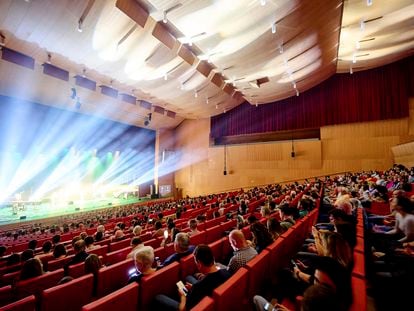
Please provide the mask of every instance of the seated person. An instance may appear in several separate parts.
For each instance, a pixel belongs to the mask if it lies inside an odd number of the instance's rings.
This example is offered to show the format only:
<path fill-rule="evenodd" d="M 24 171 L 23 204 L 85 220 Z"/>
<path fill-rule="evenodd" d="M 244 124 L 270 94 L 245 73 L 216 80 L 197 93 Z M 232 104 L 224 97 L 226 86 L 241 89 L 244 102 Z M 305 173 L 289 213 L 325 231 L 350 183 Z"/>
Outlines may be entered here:
<path fill-rule="evenodd" d="M 131 252 L 126 256 L 126 259 L 133 258 L 135 252 L 140 248 L 144 246 L 144 244 L 139 237 L 135 237 L 131 239 L 130 245 L 132 248 Z"/>
<path fill-rule="evenodd" d="M 167 266 L 167 265 L 172 263 L 173 262 L 178 261 L 182 258 L 192 253 L 194 249 L 194 246 L 190 245 L 190 238 L 188 234 L 186 233 L 181 232 L 176 235 L 174 242 L 174 247 L 175 253 L 174 253 L 167 258 L 165 260 L 162 265 L 163 266 Z"/>
<path fill-rule="evenodd" d="M 152 267 L 154 262 L 154 249 L 150 246 L 143 246 L 137 250 L 134 254 L 134 261 L 136 270 L 129 276 L 128 284 L 132 282 L 139 282 L 143 276 L 149 275 L 155 272 L 157 269 Z"/>
<path fill-rule="evenodd" d="M 193 235 L 200 233 L 200 232 L 197 228 L 197 223 L 196 219 L 191 219 L 188 221 L 188 225 L 190 229 L 190 231 L 188 233 L 190 236 Z"/>
<path fill-rule="evenodd" d="M 193 284 L 189 283 L 185 285 L 187 293 L 186 293 L 181 289 L 178 290 L 180 298 L 179 302 L 165 295 L 157 295 L 155 298 L 155 310 L 189 310 L 193 307 L 206 296 L 211 295 L 214 289 L 225 282 L 230 277 L 230 273 L 225 269 L 218 269 L 215 263 L 214 257 L 211 248 L 206 245 L 198 245 L 194 251 L 194 256 L 196 265 L 199 272 L 205 275 L 205 277 L 198 281 L 192 280 Z"/>
<path fill-rule="evenodd" d="M 43 266 L 41 262 L 38 258 L 31 258 L 26 261 L 23 263 L 20 275 L 20 280 L 24 280 L 42 275 L 44 273 L 43 270 Z"/>
<path fill-rule="evenodd" d="M 238 269 L 242 267 L 249 261 L 257 255 L 257 251 L 253 247 L 249 245 L 243 234 L 241 230 L 232 230 L 229 235 L 229 240 L 230 244 L 234 251 L 234 255 L 230 260 L 227 269 L 230 273 L 235 273 Z"/>
<path fill-rule="evenodd" d="M 87 258 L 89 254 L 85 251 L 85 244 L 84 240 L 78 240 L 74 245 L 74 249 L 75 255 L 70 261 L 66 263 L 64 267 L 65 271 L 66 276 L 67 275 L 68 267 L 71 265 L 78 264 L 76 263 L 84 262 L 86 258 Z"/>

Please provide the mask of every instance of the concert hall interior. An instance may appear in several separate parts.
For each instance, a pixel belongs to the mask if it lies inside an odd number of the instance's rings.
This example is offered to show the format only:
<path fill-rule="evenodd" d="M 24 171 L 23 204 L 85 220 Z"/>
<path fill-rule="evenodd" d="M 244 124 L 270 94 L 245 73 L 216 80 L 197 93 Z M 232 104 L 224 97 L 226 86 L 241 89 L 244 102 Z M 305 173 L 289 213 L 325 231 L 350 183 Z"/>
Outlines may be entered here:
<path fill-rule="evenodd" d="M 338 308 L 325 306 L 319 310 L 360 311 L 408 310 L 402 304 L 410 298 L 414 273 L 414 83 L 414 0 L 0 0 L 0 309 L 49 311 L 136 310 L 164 310 L 169 297 L 181 297 L 173 309 L 206 311 L 309 310 L 320 295 Z M 279 276 L 289 270 L 290 283 L 306 283 L 307 290 L 276 299 L 272 295 L 285 284 Z M 218 286 L 201 295 L 194 294 L 198 286 L 176 287 L 190 274 L 194 282 L 206 283 L 214 272 Z M 321 249 L 331 236 L 339 241 L 335 250 Z M 292 260 L 305 249 L 311 253 L 303 262 Z M 318 273 L 326 274 L 329 282 L 318 284 Z M 335 277 L 325 271 L 335 259 Z M 27 261 L 38 265 L 25 271 Z M 88 255 L 92 268 L 83 264 Z M 396 269 L 382 274 L 383 267 Z M 95 245 L 85 249 L 87 240 Z M 44 252 L 43 245 L 52 247 Z"/>

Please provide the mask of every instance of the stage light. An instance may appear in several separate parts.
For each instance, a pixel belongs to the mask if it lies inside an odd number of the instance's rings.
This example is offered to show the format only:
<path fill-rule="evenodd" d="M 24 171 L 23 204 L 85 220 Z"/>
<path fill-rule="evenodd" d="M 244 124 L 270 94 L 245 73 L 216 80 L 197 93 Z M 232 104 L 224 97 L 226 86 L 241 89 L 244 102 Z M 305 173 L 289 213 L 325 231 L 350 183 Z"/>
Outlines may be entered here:
<path fill-rule="evenodd" d="M 82 22 L 81 18 L 78 22 L 78 26 L 77 31 L 81 33 L 83 32 L 82 26 Z"/>
<path fill-rule="evenodd" d="M 167 12 L 165 11 L 163 11 L 163 23 L 166 24 L 168 22 L 167 17 Z"/>
<path fill-rule="evenodd" d="M 276 32 L 276 23 L 272 23 L 271 28 L 272 35 L 273 34 L 277 33 Z"/>

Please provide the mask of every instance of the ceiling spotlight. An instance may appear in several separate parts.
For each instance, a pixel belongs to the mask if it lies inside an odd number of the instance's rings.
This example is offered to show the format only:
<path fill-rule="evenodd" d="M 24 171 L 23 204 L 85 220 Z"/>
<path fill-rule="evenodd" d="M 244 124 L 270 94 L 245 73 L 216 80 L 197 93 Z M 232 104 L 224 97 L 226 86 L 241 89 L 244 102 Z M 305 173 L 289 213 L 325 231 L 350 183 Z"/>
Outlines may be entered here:
<path fill-rule="evenodd" d="M 282 43 L 280 46 L 279 44 L 279 53 L 282 54 L 284 50 L 283 45 Z"/>
<path fill-rule="evenodd" d="M 349 73 L 352 74 L 353 74 L 353 69 L 351 64 Z"/>
<path fill-rule="evenodd" d="M 82 72 L 82 78 L 86 78 L 86 69 L 84 68 Z"/>
<path fill-rule="evenodd" d="M 266 0 L 260 0 L 260 2 L 261 6 L 265 6 L 266 4 Z"/>
<path fill-rule="evenodd" d="M 296 96 L 299 96 L 299 91 L 300 90 L 296 89 Z"/>
<path fill-rule="evenodd" d="M 365 29 L 365 24 L 364 20 L 361 20 L 360 23 L 360 31 L 364 31 Z"/>
<path fill-rule="evenodd" d="M 47 54 L 47 59 L 46 63 L 49 64 L 51 64 L 51 57 L 52 57 L 50 53 Z"/>
<path fill-rule="evenodd" d="M 358 51 L 361 47 L 361 46 L 359 41 L 356 41 L 355 46 L 355 47 Z"/>
<path fill-rule="evenodd" d="M 256 101 L 255 106 L 258 107 L 258 103 Z"/>
<path fill-rule="evenodd" d="M 352 63 L 356 63 L 356 53 L 354 53 L 352 59 Z"/>
<path fill-rule="evenodd" d="M 164 80 L 167 81 L 168 79 L 168 75 L 166 72 L 164 75 Z"/>
<path fill-rule="evenodd" d="M 81 33 L 82 33 L 83 30 L 82 27 L 83 22 L 81 18 L 78 22 L 78 26 L 77 31 Z"/>
<path fill-rule="evenodd" d="M 226 113 L 227 112 L 225 108 L 224 108 L 223 112 Z"/>
<path fill-rule="evenodd" d="M 167 12 L 165 11 L 163 11 L 163 20 L 162 20 L 165 25 L 168 21 L 167 18 Z"/>
<path fill-rule="evenodd" d="M 196 90 L 194 94 L 194 97 L 197 98 L 198 96 L 198 91 Z"/>
<path fill-rule="evenodd" d="M 273 23 L 271 26 L 271 30 L 272 34 L 275 34 L 276 32 L 276 23 Z"/>
<path fill-rule="evenodd" d="M 373 0 L 368 0 L 366 1 L 367 5 L 367 6 L 371 6 L 373 4 Z"/>
<path fill-rule="evenodd" d="M 215 107 L 217 110 L 219 107 L 217 103 Z"/>
<path fill-rule="evenodd" d="M 293 84 L 293 88 L 296 89 L 297 87 L 296 83 L 295 82 L 291 83 Z"/>
<path fill-rule="evenodd" d="M 209 100 L 210 99 L 206 98 L 206 104 L 209 104 Z"/>

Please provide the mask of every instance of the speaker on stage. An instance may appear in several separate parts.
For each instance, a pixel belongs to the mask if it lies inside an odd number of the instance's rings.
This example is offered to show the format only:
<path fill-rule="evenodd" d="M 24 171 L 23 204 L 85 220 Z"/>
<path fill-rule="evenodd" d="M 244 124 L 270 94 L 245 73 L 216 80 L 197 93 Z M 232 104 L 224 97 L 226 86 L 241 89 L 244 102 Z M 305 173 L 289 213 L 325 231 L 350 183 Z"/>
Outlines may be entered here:
<path fill-rule="evenodd" d="M 75 211 L 79 211 L 80 209 L 81 208 L 77 207 L 76 206 Z"/>
<path fill-rule="evenodd" d="M 20 216 L 20 220 L 23 220 L 27 218 L 24 214 L 23 216 Z"/>

